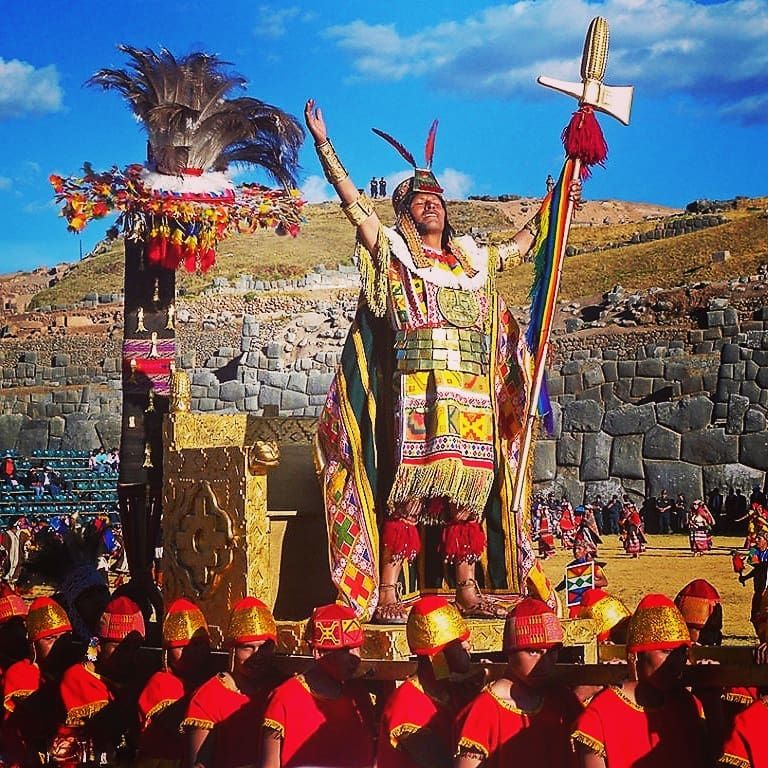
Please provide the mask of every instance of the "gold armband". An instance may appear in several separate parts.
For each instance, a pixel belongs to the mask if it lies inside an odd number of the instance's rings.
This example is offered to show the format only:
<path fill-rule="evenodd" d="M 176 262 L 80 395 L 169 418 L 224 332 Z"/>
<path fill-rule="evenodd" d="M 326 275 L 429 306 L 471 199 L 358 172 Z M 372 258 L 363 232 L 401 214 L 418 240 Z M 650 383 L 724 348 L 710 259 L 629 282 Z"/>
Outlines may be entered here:
<path fill-rule="evenodd" d="M 331 185 L 336 185 L 348 177 L 348 173 L 341 162 L 330 140 L 326 139 L 322 144 L 316 144 L 315 147 L 326 177 Z"/>
<path fill-rule="evenodd" d="M 374 213 L 374 208 L 372 202 L 364 194 L 360 194 L 355 200 L 348 204 L 340 206 L 354 227 L 358 227 Z"/>

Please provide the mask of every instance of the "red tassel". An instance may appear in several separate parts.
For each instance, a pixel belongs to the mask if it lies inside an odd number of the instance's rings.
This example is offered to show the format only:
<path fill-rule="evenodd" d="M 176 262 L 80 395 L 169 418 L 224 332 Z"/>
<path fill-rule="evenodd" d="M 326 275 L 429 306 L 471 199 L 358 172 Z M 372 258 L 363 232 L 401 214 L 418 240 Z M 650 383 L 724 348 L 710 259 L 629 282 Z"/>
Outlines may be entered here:
<path fill-rule="evenodd" d="M 190 252 L 187 252 L 185 256 L 183 261 L 185 270 L 189 273 L 194 273 L 197 267 L 196 262 L 196 255 L 194 251 Z"/>
<path fill-rule="evenodd" d="M 416 525 L 403 519 L 391 519 L 385 521 L 382 527 L 382 546 L 387 550 L 394 561 L 407 560 L 412 562 L 421 551 L 421 540 Z"/>
<path fill-rule="evenodd" d="M 445 560 L 450 563 L 463 562 L 473 563 L 479 560 L 486 547 L 486 536 L 480 523 L 473 521 L 468 522 L 455 522 L 445 525 L 442 531 L 442 549 Z"/>
<path fill-rule="evenodd" d="M 216 252 L 214 248 L 209 248 L 205 249 L 200 249 L 200 269 L 201 273 L 205 273 L 215 264 Z"/>
<path fill-rule="evenodd" d="M 590 166 L 597 164 L 604 165 L 607 156 L 608 150 L 602 131 L 591 106 L 583 105 L 573 115 L 568 125 L 563 131 L 561 136 L 566 153 L 571 158 L 581 160 L 581 169 L 580 174 L 582 179 L 588 179 L 591 174 Z"/>
<path fill-rule="evenodd" d="M 146 255 L 148 261 L 153 264 L 162 264 L 165 256 L 165 239 L 158 237 L 153 237 L 147 242 Z"/>

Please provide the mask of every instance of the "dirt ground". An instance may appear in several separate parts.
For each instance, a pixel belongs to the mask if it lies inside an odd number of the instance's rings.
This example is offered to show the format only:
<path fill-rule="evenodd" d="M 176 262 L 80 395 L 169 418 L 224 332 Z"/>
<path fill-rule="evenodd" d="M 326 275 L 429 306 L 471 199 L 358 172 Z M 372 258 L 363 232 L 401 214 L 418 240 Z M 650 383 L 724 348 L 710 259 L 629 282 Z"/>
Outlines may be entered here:
<path fill-rule="evenodd" d="M 657 591 L 673 598 L 682 587 L 695 578 L 704 578 L 714 585 L 722 599 L 724 616 L 723 643 L 735 645 L 755 644 L 756 639 L 748 617 L 753 590 L 751 581 L 745 586 L 740 585 L 731 565 L 730 550 L 742 547 L 743 537 L 714 536 L 713 551 L 700 557 L 693 557 L 688 548 L 688 535 L 677 534 L 673 535 L 649 535 L 647 551 L 635 560 L 625 554 L 616 536 L 604 536 L 598 559 L 607 563 L 604 569 L 609 582 L 606 590 L 623 601 L 632 611 L 644 594 Z M 542 564 L 553 585 L 563 580 L 565 565 L 572 557 L 571 552 L 558 548 L 557 554 Z"/>

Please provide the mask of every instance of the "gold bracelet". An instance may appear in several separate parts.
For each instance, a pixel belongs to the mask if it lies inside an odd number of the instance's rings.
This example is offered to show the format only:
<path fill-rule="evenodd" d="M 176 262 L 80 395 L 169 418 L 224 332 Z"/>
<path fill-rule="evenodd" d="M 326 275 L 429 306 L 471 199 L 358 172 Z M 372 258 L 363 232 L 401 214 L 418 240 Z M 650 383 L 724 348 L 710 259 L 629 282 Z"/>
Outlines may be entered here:
<path fill-rule="evenodd" d="M 350 203 L 341 206 L 343 211 L 354 226 L 358 227 L 374 213 L 374 208 L 372 203 L 368 197 L 361 193 L 355 200 Z"/>
<path fill-rule="evenodd" d="M 326 139 L 323 143 L 315 145 L 316 150 L 327 179 L 332 185 L 336 185 L 348 177 L 348 173 L 341 162 L 330 140 Z"/>

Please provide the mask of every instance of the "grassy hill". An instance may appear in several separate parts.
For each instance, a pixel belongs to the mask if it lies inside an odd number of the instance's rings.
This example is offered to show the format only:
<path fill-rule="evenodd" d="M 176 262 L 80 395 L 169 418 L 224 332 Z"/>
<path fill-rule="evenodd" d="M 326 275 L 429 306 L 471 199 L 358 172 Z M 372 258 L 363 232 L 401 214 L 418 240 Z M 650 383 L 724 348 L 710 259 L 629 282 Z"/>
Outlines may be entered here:
<path fill-rule="evenodd" d="M 768 200 L 761 199 L 728 214 L 728 223 L 679 237 L 572 256 L 566 260 L 561 295 L 564 300 L 600 294 L 619 282 L 628 290 L 640 290 L 655 286 L 667 287 L 703 280 L 715 281 L 754 272 L 759 265 L 768 261 L 768 220 L 763 213 Z M 318 263 L 330 267 L 350 261 L 354 240 L 353 230 L 336 203 L 306 206 L 307 221 L 298 238 L 278 237 L 271 232 L 234 236 L 221 243 L 217 263 L 206 275 L 191 275 L 180 270 L 177 285 L 189 294 L 196 294 L 217 276 L 235 279 L 242 273 L 254 275 L 258 279 L 274 279 L 301 276 Z M 118 240 L 107 252 L 86 259 L 72 267 L 55 287 L 41 291 L 35 298 L 34 305 L 73 304 L 92 291 L 107 293 L 121 291 L 123 280 L 123 245 Z M 473 227 L 494 233 L 494 240 L 513 235 L 508 218 L 496 204 L 482 202 L 450 202 L 449 218 L 460 235 Z M 569 242 L 575 245 L 602 245 L 626 241 L 633 232 L 653 228 L 655 223 L 646 221 L 603 226 L 573 227 Z M 500 274 L 498 284 L 506 299 L 515 305 L 525 305 L 532 277 L 532 265 L 526 264 Z M 387 224 L 392 224 L 393 216 L 390 201 L 377 201 L 376 206 L 380 218 Z M 711 253 L 729 249 L 731 260 L 717 264 L 711 263 Z"/>

